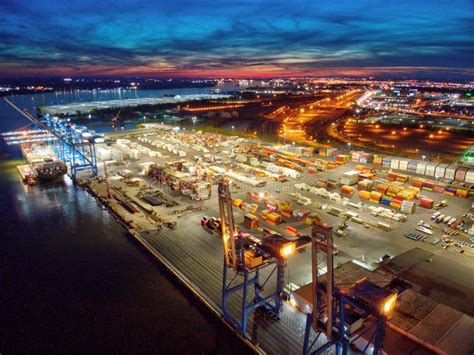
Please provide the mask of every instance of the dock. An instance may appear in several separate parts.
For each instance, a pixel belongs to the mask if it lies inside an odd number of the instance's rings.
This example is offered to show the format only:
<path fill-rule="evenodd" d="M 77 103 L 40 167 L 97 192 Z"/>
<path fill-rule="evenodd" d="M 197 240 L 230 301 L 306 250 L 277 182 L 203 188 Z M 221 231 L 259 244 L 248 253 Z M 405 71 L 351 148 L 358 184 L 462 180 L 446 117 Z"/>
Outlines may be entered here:
<path fill-rule="evenodd" d="M 224 257 L 221 235 L 201 227 L 202 216 L 213 217 L 220 216 L 217 202 L 217 185 L 211 184 L 210 199 L 196 200 L 161 181 L 157 174 L 146 172 L 151 162 L 163 165 L 175 158 L 190 161 L 196 154 L 207 155 L 197 150 L 198 146 L 185 146 L 181 139 L 186 136 L 171 132 L 161 132 L 147 142 L 138 131 L 128 135 L 131 154 L 137 148 L 150 150 L 150 154 L 143 154 L 138 158 L 124 158 L 113 148 L 100 147 L 100 155 L 106 158 L 107 148 L 113 151 L 109 157 L 121 157 L 123 161 L 107 160 L 108 184 L 105 175 L 100 171 L 97 177 L 83 180 L 82 184 L 125 227 L 132 237 L 218 317 L 257 353 L 280 354 L 302 354 L 306 320 L 306 315 L 290 302 L 284 302 L 278 319 L 274 319 L 264 312 L 256 311 L 251 313 L 248 320 L 246 334 L 239 334 L 224 317 L 221 305 Z M 420 219 L 428 221 L 433 213 L 429 210 L 419 209 L 405 221 L 390 220 L 391 229 L 377 228 L 379 222 L 387 219 L 373 214 L 370 203 L 360 209 L 358 195 L 352 196 L 353 205 L 345 205 L 307 191 L 306 185 L 313 184 L 316 179 L 314 173 L 305 171 L 298 177 L 289 176 L 286 181 L 278 181 L 269 176 L 240 181 L 231 196 L 248 204 L 254 202 L 249 195 L 268 192 L 280 201 L 293 201 L 296 209 L 309 209 L 321 215 L 331 226 L 340 224 L 342 212 L 336 216 L 331 214 L 331 208 L 322 206 L 329 204 L 344 209 L 350 208 L 366 221 L 366 225 L 351 221 L 346 236 L 335 240 L 339 248 L 336 275 L 350 269 L 350 277 L 343 276 L 345 282 L 354 282 L 364 275 L 377 279 L 381 274 L 367 270 L 386 252 L 391 256 L 401 255 L 416 246 L 450 259 L 470 262 L 470 249 L 463 254 L 426 243 L 411 241 L 402 235 L 414 229 Z M 292 285 L 299 287 L 311 281 L 311 257 L 309 252 L 296 252 L 289 260 L 285 275 L 285 286 Z M 401 342 L 412 351 L 430 353 L 422 343 L 437 344 L 431 339 L 411 339 L 394 330 L 400 328 L 408 333 L 408 327 L 396 322 L 395 327 L 387 329 L 387 338 L 398 339 L 396 343 L 387 340 L 385 352 L 395 351 Z M 281 224 L 273 225 L 262 218 L 259 222 L 261 227 L 269 229 L 288 236 L 287 226 L 305 235 L 310 234 L 310 225 L 304 220 L 286 216 Z M 444 198 L 449 201 L 449 210 L 455 215 L 459 215 L 468 208 L 471 200 L 427 191 L 424 195 L 436 199 Z M 357 163 L 348 162 L 317 174 L 317 178 L 335 180 L 345 172 L 354 168 Z M 239 294 L 229 297 L 229 312 L 237 319 L 241 313 L 242 301 Z M 236 225 L 244 232 L 255 233 L 244 222 L 245 210 L 235 207 L 234 214 Z M 145 191 L 162 191 L 161 202 L 151 204 L 143 199 Z M 217 157 L 224 162 L 214 162 L 214 167 L 226 166 L 225 156 L 216 152 Z M 377 168 L 377 179 L 386 176 L 387 169 Z M 252 185 L 257 179 L 267 182 L 264 188 Z M 361 255 L 367 259 L 357 265 L 353 261 Z M 177 222 L 176 229 L 168 228 L 167 222 Z M 272 279 L 264 289 L 272 289 L 275 283 Z M 443 230 L 435 225 L 432 229 L 439 235 Z M 321 346 L 326 341 L 322 335 L 318 340 Z M 443 344 L 442 350 L 451 349 L 451 345 Z M 107 198 L 107 184 L 113 193 Z M 242 176 L 253 176 L 242 171 L 238 170 Z M 171 141 L 179 150 L 170 149 Z M 466 314 L 470 325 L 474 319 Z M 177 205 L 166 205 L 173 200 Z M 215 174 L 222 174 L 218 168 Z M 309 205 L 304 202 L 308 200 L 312 201 Z M 242 144 L 235 138 L 236 144 Z"/>

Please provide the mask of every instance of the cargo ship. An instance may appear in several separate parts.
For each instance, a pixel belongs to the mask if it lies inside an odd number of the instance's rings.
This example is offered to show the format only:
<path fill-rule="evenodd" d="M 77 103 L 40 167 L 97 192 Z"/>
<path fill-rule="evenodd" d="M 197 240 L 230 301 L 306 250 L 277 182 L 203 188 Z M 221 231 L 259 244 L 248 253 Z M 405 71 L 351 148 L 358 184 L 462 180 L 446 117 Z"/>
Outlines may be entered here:
<path fill-rule="evenodd" d="M 41 182 L 52 181 L 59 179 L 67 173 L 67 166 L 63 160 L 60 159 L 49 144 L 34 144 L 22 145 L 21 150 L 27 162 L 28 170 L 33 174 L 37 181 Z M 26 174 L 29 178 L 24 180 L 30 184 L 34 184 L 33 181 L 35 180 L 31 174 Z"/>

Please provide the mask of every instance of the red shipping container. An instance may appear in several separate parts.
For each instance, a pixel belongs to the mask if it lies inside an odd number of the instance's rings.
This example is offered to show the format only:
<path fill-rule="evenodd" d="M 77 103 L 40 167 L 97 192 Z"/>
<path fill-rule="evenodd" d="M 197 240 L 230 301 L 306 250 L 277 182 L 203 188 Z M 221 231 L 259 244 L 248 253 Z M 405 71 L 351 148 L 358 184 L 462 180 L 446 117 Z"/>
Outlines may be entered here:
<path fill-rule="evenodd" d="M 420 198 L 420 207 L 429 209 L 433 208 L 433 200 L 426 198 Z"/>

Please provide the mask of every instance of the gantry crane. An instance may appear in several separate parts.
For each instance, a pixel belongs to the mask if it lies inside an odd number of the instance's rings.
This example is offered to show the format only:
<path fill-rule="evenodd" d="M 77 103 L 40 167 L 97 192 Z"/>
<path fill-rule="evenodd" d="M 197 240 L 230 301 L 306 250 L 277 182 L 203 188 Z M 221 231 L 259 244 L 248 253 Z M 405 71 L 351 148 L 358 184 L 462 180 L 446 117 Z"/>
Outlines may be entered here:
<path fill-rule="evenodd" d="M 282 288 L 287 257 L 295 251 L 298 242 L 289 241 L 280 235 L 266 235 L 261 239 L 238 230 L 235 225 L 233 217 L 232 200 L 228 181 L 224 179 L 218 184 L 218 195 L 222 237 L 224 249 L 224 259 L 222 293 L 222 308 L 224 317 L 237 331 L 246 336 L 247 322 L 250 313 L 260 308 L 278 318 L 281 307 Z M 232 315 L 229 306 L 231 302 L 241 302 L 240 318 Z"/>
<path fill-rule="evenodd" d="M 312 228 L 312 302 L 311 312 L 307 314 L 307 320 L 304 341 L 303 354 L 322 354 L 334 346 L 337 354 L 348 354 L 349 346 L 366 335 L 368 339 L 365 343 L 364 354 L 372 345 L 372 354 L 381 354 L 383 346 L 386 324 L 396 305 L 398 295 L 410 286 L 399 279 L 394 279 L 390 284 L 383 288 L 365 279 L 359 281 L 344 288 L 334 283 L 333 244 L 332 227 L 328 226 L 319 218 L 314 221 Z M 326 253 L 327 272 L 322 278 L 318 275 L 318 255 L 320 251 Z M 348 324 L 349 320 L 359 319 L 361 325 L 364 321 L 365 327 L 354 329 Z M 325 339 L 320 335 L 325 334 Z"/>
<path fill-rule="evenodd" d="M 32 123 L 39 132 L 47 132 L 51 137 L 49 142 L 56 151 L 60 159 L 69 164 L 70 172 L 71 176 L 75 181 L 78 171 L 83 170 L 90 170 L 93 176 L 97 175 L 98 171 L 95 148 L 94 132 L 84 127 L 75 126 L 67 119 L 60 119 L 47 114 L 39 118 L 35 117 L 25 109 L 22 110 L 7 98 L 3 98 L 9 105 Z"/>

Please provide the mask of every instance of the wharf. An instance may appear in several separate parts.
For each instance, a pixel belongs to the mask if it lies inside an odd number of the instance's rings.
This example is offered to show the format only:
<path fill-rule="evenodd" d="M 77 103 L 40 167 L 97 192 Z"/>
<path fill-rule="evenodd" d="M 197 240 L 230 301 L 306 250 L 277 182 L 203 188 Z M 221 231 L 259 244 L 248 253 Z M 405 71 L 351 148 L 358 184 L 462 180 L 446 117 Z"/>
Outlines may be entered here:
<path fill-rule="evenodd" d="M 150 160 L 158 164 L 165 164 L 173 159 L 191 160 L 197 155 L 203 156 L 203 152 L 193 145 L 184 145 L 183 135 L 171 132 L 152 136 L 158 145 L 140 140 L 140 130 L 124 136 L 137 147 L 146 147 L 157 153 L 151 160 L 148 153 L 141 157 L 109 162 L 107 168 L 112 195 L 119 194 L 134 207 L 144 203 L 141 196 L 144 191 L 159 190 L 166 196 L 165 200 L 178 202 L 176 206 L 170 207 L 165 203 L 134 212 L 135 207 L 127 210 L 118 198 L 108 198 L 104 175 L 100 173 L 98 177 L 85 182 L 84 186 L 105 205 L 126 228 L 134 238 L 222 320 L 221 298 L 223 263 L 222 238 L 201 228 L 200 220 L 203 216 L 218 217 L 217 187 L 213 184 L 210 200 L 195 201 L 147 174 L 145 168 L 151 164 Z M 429 243 L 415 242 L 402 236 L 415 229 L 419 220 L 430 221 L 433 210 L 419 209 L 404 222 L 390 221 L 392 230 L 381 230 L 352 222 L 346 236 L 336 239 L 340 251 L 334 260 L 337 266 L 351 264 L 351 260 L 365 259 L 370 266 L 385 254 L 395 257 L 408 251 L 417 246 L 431 253 L 465 264 L 471 268 L 471 248 L 467 248 L 465 253 L 461 254 L 452 248 L 448 249 Z M 258 353 L 297 354 L 302 352 L 306 316 L 288 302 L 284 302 L 280 320 L 271 319 L 262 312 L 253 312 L 248 320 L 246 337 L 239 336 Z M 263 192 L 267 191 L 278 200 L 287 201 L 297 192 L 312 201 L 312 205 L 296 207 L 313 210 L 322 215 L 329 225 L 339 225 L 340 217 L 331 215 L 328 204 L 347 209 L 353 207 L 318 196 L 296 187 L 296 182 L 312 185 L 316 176 L 306 171 L 297 178 L 290 177 L 286 182 L 276 181 L 266 178 L 266 187 L 258 188 L 248 184 L 238 183 L 232 194 L 234 198 L 249 202 L 248 193 Z M 285 274 L 285 285 L 299 287 L 311 281 L 311 260 L 309 252 L 296 253 L 289 259 Z M 423 340 L 423 336 L 414 340 L 389 327 L 384 351 L 395 354 L 402 343 L 407 352 L 432 353 L 425 344 L 438 344 L 433 337 Z M 468 210 L 471 200 L 425 191 L 422 195 L 435 199 L 448 199 L 449 205 L 443 212 L 457 217 Z M 261 219 L 260 224 L 285 236 L 285 226 L 291 226 L 303 234 L 309 234 L 310 226 L 293 218 L 286 218 L 284 222 L 274 227 Z M 324 172 L 318 172 L 318 177 L 337 181 L 343 173 L 354 169 L 356 164 L 349 163 Z M 229 160 L 223 151 L 232 149 L 233 145 L 242 143 L 236 139 L 231 143 L 223 141 L 218 152 L 213 151 L 223 162 L 215 164 L 226 166 Z M 234 294 L 229 300 L 230 313 L 236 318 L 240 318 L 242 300 Z M 365 221 L 374 223 L 381 220 L 365 208 L 354 209 Z M 245 228 L 242 208 L 234 208 L 235 223 L 244 231 L 252 232 Z M 159 228 L 156 218 L 166 221 L 177 221 L 177 229 Z M 186 153 L 184 158 L 176 152 L 167 150 L 162 145 L 170 142 Z M 355 282 L 363 272 L 362 267 L 356 267 L 347 282 Z M 443 233 L 442 227 L 434 224 L 430 242 Z M 387 171 L 383 169 L 377 169 L 377 178 L 384 182 Z M 350 200 L 355 203 L 361 202 L 356 193 Z M 450 353 L 451 346 L 443 344 L 442 350 Z M 264 289 L 273 290 L 274 283 L 270 281 Z M 368 277 L 377 277 L 377 272 L 367 272 Z M 398 327 L 407 332 L 411 329 L 402 325 Z M 336 275 L 340 273 L 343 267 L 336 267 Z M 430 324 L 426 323 L 420 328 L 424 329 Z M 465 351 L 455 351 L 459 353 L 470 353 Z M 468 317 L 470 327 L 472 317 Z M 119 135 L 114 135 L 118 142 Z"/>
<path fill-rule="evenodd" d="M 223 253 L 220 241 L 215 235 L 211 235 L 207 238 L 193 238 L 192 231 L 198 225 L 199 213 L 194 212 L 190 215 L 186 215 L 186 221 L 179 221 L 177 230 L 173 231 L 166 229 L 160 232 L 155 229 L 146 229 L 123 208 L 112 199 L 107 199 L 104 184 L 96 183 L 84 184 L 88 191 L 101 203 L 109 209 L 114 216 L 143 247 L 155 257 L 171 273 L 230 328 L 230 325 L 222 318 L 221 299 L 223 263 Z M 239 337 L 257 353 L 286 354 L 297 354 L 302 352 L 305 316 L 288 304 L 284 304 L 280 320 L 274 320 L 258 313 L 253 313 L 249 319 L 248 326 L 248 339 L 237 333 Z M 232 297 L 228 307 L 232 313 L 239 315 L 241 300 Z M 213 244 L 209 240 L 216 239 Z M 269 284 L 268 288 L 274 287 Z"/>

